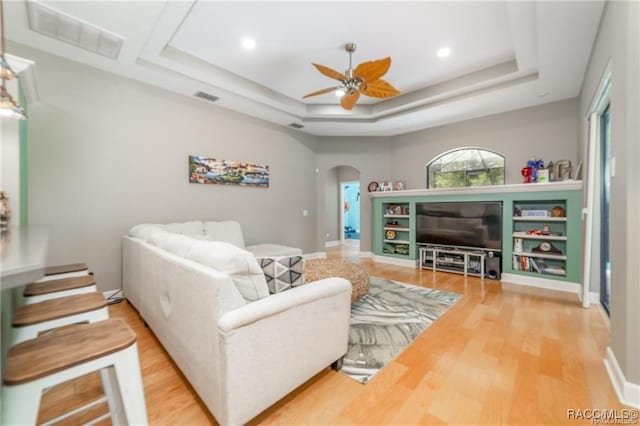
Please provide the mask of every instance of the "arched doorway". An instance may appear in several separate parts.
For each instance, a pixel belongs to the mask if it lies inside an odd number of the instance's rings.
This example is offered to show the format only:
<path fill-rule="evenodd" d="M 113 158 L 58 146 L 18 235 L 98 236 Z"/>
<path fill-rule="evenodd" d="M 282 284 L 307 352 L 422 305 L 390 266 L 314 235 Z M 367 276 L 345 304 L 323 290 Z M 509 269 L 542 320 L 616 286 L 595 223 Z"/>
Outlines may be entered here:
<path fill-rule="evenodd" d="M 360 171 L 352 166 L 342 165 L 328 169 L 325 185 L 325 221 L 327 238 L 325 245 L 328 257 L 333 254 L 343 256 L 358 256 L 360 251 L 360 239 L 362 230 L 360 206 L 361 202 Z"/>

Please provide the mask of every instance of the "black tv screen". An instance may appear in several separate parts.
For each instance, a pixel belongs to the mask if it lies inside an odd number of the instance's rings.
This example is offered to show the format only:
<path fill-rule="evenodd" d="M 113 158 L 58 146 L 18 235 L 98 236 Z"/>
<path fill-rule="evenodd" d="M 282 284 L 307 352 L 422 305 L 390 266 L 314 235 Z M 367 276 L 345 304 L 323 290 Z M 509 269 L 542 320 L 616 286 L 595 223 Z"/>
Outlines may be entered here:
<path fill-rule="evenodd" d="M 493 250 L 501 250 L 502 244 L 502 202 L 433 202 L 433 203 L 416 203 L 416 243 L 421 244 L 428 244 L 454 246 L 464 248 L 481 248 Z"/>

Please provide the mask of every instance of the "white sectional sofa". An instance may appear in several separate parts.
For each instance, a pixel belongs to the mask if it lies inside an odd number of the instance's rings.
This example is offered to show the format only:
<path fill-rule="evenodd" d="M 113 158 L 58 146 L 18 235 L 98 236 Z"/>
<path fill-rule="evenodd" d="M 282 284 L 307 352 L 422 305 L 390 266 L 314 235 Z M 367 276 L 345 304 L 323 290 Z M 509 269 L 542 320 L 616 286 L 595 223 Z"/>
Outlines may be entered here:
<path fill-rule="evenodd" d="M 331 278 L 302 285 L 270 296 L 261 267 L 252 253 L 239 247 L 244 244 L 227 224 L 208 222 L 188 222 L 181 224 L 135 226 L 123 240 L 123 289 L 125 297 L 133 304 L 218 421 L 225 426 L 245 423 L 345 354 L 347 349 L 350 309 L 351 284 L 342 278 Z M 211 240 L 206 237 L 215 233 L 221 240 Z M 287 249 L 276 246 L 282 252 Z"/>

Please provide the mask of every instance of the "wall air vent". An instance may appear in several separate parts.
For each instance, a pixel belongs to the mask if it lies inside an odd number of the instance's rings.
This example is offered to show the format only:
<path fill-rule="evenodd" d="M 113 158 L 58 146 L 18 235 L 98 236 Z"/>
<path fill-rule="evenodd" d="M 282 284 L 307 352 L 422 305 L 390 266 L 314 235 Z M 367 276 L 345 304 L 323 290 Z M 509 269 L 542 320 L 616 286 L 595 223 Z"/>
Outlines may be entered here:
<path fill-rule="evenodd" d="M 304 126 L 300 124 L 296 123 L 292 123 L 287 126 L 297 129 L 303 128 Z"/>
<path fill-rule="evenodd" d="M 199 91 L 194 94 L 195 97 L 211 102 L 215 102 L 220 99 L 218 97 L 205 92 Z"/>
<path fill-rule="evenodd" d="M 124 43 L 124 37 L 117 35 L 46 5 L 35 1 L 29 0 L 27 3 L 28 9 L 29 23 L 31 30 L 64 42 L 112 59 L 117 59 Z"/>

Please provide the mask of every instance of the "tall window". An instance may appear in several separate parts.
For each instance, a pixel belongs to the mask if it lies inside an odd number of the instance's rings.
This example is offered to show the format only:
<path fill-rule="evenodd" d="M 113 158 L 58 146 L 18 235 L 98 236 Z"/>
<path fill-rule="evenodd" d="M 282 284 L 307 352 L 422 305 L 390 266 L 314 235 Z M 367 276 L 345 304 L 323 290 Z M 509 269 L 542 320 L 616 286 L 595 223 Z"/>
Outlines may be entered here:
<path fill-rule="evenodd" d="M 445 152 L 426 165 L 427 189 L 493 185 L 500 185 L 505 183 L 504 162 L 504 157 L 496 153 L 479 148 L 463 148 Z"/>

